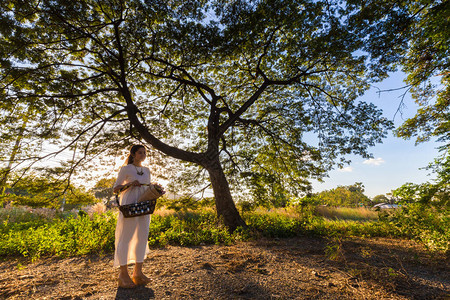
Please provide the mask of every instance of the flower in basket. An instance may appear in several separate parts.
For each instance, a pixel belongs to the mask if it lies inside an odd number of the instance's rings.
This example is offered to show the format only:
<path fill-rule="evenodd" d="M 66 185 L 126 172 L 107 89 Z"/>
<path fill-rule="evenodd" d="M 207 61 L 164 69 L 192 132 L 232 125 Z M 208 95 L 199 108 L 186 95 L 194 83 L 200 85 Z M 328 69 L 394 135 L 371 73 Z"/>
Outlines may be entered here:
<path fill-rule="evenodd" d="M 159 184 L 156 183 L 154 184 L 153 185 L 157 192 L 158 192 L 162 195 L 166 193 L 163 187 Z"/>

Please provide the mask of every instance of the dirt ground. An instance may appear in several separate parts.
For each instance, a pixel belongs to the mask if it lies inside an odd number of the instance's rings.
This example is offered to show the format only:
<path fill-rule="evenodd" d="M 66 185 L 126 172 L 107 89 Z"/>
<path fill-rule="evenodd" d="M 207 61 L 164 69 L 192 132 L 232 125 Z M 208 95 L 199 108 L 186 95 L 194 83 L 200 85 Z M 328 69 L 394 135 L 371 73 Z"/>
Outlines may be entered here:
<path fill-rule="evenodd" d="M 226 246 L 209 245 L 194 247 L 169 247 L 153 249 L 144 264 L 144 271 L 153 281 L 149 285 L 130 290 L 117 288 L 117 279 L 118 270 L 113 268 L 113 254 L 69 258 L 43 258 L 33 263 L 17 258 L 3 258 L 0 262 L 0 299 L 7 299 L 450 299 L 450 277 L 449 258 L 425 252 L 420 246 L 410 241 L 386 239 L 351 239 L 331 241 L 316 237 L 300 237 L 287 239 L 263 239 Z"/>

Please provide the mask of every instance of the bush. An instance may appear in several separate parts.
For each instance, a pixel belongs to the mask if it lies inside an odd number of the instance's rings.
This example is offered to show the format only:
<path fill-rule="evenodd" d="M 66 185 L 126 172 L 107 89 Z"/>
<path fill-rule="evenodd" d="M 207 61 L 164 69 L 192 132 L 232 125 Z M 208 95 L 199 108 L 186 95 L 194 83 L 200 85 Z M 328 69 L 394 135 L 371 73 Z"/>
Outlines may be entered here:
<path fill-rule="evenodd" d="M 200 212 L 179 212 L 163 217 L 157 215 L 153 215 L 150 225 L 149 241 L 149 245 L 154 246 L 163 246 L 167 244 L 187 246 L 191 246 L 205 244 L 229 244 L 233 242 L 236 236 L 228 231 L 226 227 L 220 224 L 215 214 L 210 211 L 204 210 Z"/>
<path fill-rule="evenodd" d="M 249 214 L 245 219 L 247 223 L 251 228 L 260 232 L 263 236 L 268 237 L 292 237 L 300 234 L 304 232 L 301 222 L 297 219 L 284 216 L 280 215 L 258 214 Z"/>
<path fill-rule="evenodd" d="M 243 215 L 244 219 L 248 225 L 250 230 L 255 231 L 266 237 L 291 237 L 305 234 L 309 229 L 314 219 L 311 208 L 308 204 L 304 206 L 293 206 L 286 208 L 277 208 L 266 210 L 260 208 Z"/>
<path fill-rule="evenodd" d="M 51 221 L 42 219 L 30 220 L 19 223 L 13 223 L 3 222 L 0 237 L 0 256 L 11 255 L 19 255 L 35 259 L 45 255 L 67 256 L 80 255 L 91 253 L 109 252 L 114 248 L 114 239 L 115 217 L 111 212 L 103 215 L 94 214 L 91 219 L 89 216 L 82 216 L 76 217 L 70 216 L 66 219 L 60 218 L 56 218 Z"/>
<path fill-rule="evenodd" d="M 0 228 L 0 256 L 18 255 L 34 259 L 48 255 L 53 255 L 62 257 L 88 254 L 110 252 L 114 250 L 114 239 L 116 220 L 116 213 L 110 211 L 103 214 L 94 213 L 90 215 L 82 211 L 76 216 L 71 215 L 65 218 L 61 215 L 51 219 L 36 216 L 26 210 L 13 208 L 8 210 L 8 215 L 4 209 L 0 210 L 2 217 L 5 217 Z M 229 244 L 237 240 L 247 238 L 244 230 L 240 229 L 231 234 L 225 226 L 221 225 L 212 211 L 204 210 L 200 212 L 179 212 L 164 217 L 156 215 L 152 215 L 152 221 L 150 225 L 149 246 L 164 246 L 168 244 L 186 246 L 191 246 L 205 244 Z M 7 220 L 13 219 L 17 222 L 12 223 Z"/>
<path fill-rule="evenodd" d="M 392 214 L 386 214 L 381 219 L 383 223 L 395 226 L 400 235 L 413 239 L 425 245 L 430 250 L 447 252 L 449 251 L 450 241 L 450 214 L 448 208 L 441 206 L 434 206 L 424 203 L 419 202 L 415 203 L 412 203 L 402 206 L 402 209 L 396 211 Z"/>

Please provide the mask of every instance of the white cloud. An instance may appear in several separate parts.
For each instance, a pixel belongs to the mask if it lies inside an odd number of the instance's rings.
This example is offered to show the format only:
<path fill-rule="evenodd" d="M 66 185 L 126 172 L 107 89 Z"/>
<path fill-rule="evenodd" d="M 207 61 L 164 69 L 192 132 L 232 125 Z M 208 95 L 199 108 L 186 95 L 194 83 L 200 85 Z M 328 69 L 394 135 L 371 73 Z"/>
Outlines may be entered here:
<path fill-rule="evenodd" d="M 341 169 L 338 169 L 339 172 L 351 172 L 353 171 L 353 167 L 347 166 L 349 167 L 345 167 Z"/>
<path fill-rule="evenodd" d="M 386 162 L 380 157 L 375 159 L 372 158 L 364 161 L 363 164 L 378 166 Z"/>

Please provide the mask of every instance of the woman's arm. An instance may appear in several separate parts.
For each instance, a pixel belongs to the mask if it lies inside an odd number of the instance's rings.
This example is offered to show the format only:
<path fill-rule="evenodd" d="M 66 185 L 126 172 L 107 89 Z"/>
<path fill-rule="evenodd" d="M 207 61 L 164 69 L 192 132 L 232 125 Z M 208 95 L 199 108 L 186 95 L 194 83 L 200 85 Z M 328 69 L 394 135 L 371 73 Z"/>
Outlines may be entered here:
<path fill-rule="evenodd" d="M 121 189 L 126 186 L 128 185 L 116 185 L 118 186 L 114 186 L 113 191 L 113 193 L 118 193 L 120 190 Z"/>
<path fill-rule="evenodd" d="M 141 186 L 141 182 L 140 184 L 138 180 L 135 180 L 135 181 L 127 183 L 128 184 L 114 186 L 113 192 L 116 193 L 120 191 L 123 187 L 136 186 Z"/>
<path fill-rule="evenodd" d="M 128 168 L 124 167 L 121 167 L 118 174 L 117 179 L 113 187 L 113 192 L 116 193 L 120 191 L 120 189 L 124 188 L 124 187 L 132 185 L 131 184 L 131 182 L 127 182 L 128 172 L 127 173 Z"/>

